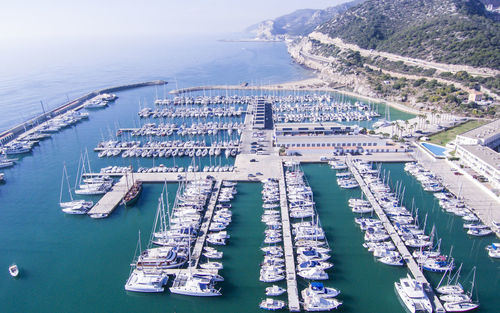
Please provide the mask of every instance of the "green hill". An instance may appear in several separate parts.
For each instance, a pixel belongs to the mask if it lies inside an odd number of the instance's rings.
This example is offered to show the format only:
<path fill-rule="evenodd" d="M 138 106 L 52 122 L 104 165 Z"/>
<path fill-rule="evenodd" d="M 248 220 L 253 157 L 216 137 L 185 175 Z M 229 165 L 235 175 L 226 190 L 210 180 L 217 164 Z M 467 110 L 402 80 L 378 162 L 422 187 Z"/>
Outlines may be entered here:
<path fill-rule="evenodd" d="M 318 27 L 318 31 L 325 33 L 332 37 L 337 37 L 366 49 L 373 49 L 437 62 L 453 64 L 465 64 L 480 67 L 486 67 L 500 69 L 500 28 L 499 15 L 487 11 L 479 0 L 368 0 L 350 9 Z"/>

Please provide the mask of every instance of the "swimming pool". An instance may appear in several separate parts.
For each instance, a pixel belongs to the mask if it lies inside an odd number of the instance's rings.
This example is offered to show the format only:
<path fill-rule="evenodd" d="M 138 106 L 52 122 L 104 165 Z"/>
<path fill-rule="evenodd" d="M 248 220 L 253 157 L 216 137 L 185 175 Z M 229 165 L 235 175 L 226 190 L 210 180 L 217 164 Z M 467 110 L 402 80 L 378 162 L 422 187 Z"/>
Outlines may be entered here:
<path fill-rule="evenodd" d="M 446 148 L 436 145 L 429 143 L 424 142 L 420 144 L 435 156 L 438 157 L 445 157 L 444 151 L 445 153 Z"/>

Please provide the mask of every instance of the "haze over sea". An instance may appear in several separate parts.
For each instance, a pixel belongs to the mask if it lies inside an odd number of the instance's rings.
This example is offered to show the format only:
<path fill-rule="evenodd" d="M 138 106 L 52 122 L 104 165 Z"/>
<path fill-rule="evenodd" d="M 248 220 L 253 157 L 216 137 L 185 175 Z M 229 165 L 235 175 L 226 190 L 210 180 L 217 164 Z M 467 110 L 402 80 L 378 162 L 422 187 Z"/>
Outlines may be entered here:
<path fill-rule="evenodd" d="M 301 79 L 310 77 L 312 73 L 293 63 L 286 52 L 286 46 L 282 43 L 244 42 L 225 42 L 218 39 L 235 38 L 236 35 L 219 34 L 210 36 L 201 36 L 187 35 L 182 37 L 156 38 L 122 38 L 98 39 L 86 38 L 30 42 L 13 42 L 0 51 L 0 120 L 0 132 L 43 111 L 40 102 L 42 101 L 46 110 L 56 107 L 69 99 L 73 99 L 93 90 L 116 85 L 144 81 L 161 79 L 170 82 L 169 88 L 184 87 L 206 84 L 238 84 L 242 82 L 265 84 Z"/>

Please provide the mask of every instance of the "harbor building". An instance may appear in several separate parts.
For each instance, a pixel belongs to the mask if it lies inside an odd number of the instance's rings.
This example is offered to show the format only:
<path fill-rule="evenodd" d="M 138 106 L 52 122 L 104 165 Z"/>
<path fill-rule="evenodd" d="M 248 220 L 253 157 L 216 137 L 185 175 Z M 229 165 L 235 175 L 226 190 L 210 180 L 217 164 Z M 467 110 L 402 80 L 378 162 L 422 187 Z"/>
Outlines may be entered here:
<path fill-rule="evenodd" d="M 475 144 L 489 147 L 495 150 L 500 144 L 500 119 L 476 128 L 456 136 L 456 141 L 455 139 L 457 145 L 473 145 Z"/>
<path fill-rule="evenodd" d="M 339 123 L 331 122 L 327 122 L 325 123 L 283 123 L 275 124 L 274 129 L 274 134 L 275 138 L 285 136 L 300 136 L 323 135 L 345 135 L 359 132 L 357 126 L 345 125 Z"/>
<path fill-rule="evenodd" d="M 500 153 L 499 153 L 488 147 L 479 145 L 457 145 L 456 155 L 459 157 L 462 164 L 468 166 L 479 174 L 487 178 L 493 188 L 500 189 Z"/>
<path fill-rule="evenodd" d="M 405 148 L 397 144 L 393 144 L 389 140 L 374 136 L 360 134 L 357 126 L 340 124 L 335 122 L 330 122 L 326 123 L 295 123 L 275 124 L 274 129 L 274 146 L 286 148 L 288 154 L 299 153 L 325 153 L 325 151 L 338 155 L 349 153 L 353 154 L 391 152 L 406 152 Z"/>
<path fill-rule="evenodd" d="M 337 155 L 342 155 L 348 153 L 354 154 L 390 152 L 404 152 L 406 151 L 404 147 L 397 144 L 390 143 L 389 140 L 383 139 L 377 137 L 358 134 L 356 135 L 335 135 L 297 136 L 279 136 L 275 138 L 275 142 L 276 146 L 280 147 L 284 146 L 289 153 L 298 152 L 311 152 L 324 153 L 327 151 Z"/>

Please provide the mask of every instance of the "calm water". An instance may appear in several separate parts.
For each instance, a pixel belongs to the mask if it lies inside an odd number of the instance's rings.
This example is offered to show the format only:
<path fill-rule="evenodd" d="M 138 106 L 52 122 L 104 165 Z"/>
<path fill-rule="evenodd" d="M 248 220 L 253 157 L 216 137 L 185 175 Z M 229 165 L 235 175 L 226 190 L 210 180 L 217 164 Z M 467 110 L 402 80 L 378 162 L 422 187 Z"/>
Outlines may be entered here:
<path fill-rule="evenodd" d="M 92 112 L 89 120 L 67 129 L 40 143 L 31 155 L 26 156 L 13 168 L 5 170 L 7 183 L 0 186 L 0 263 L 0 312 L 132 312 L 145 311 L 186 312 L 258 312 L 258 303 L 264 296 L 265 284 L 258 281 L 259 264 L 263 258 L 258 250 L 262 242 L 264 226 L 259 220 L 262 212 L 260 196 L 261 185 L 256 183 L 238 184 L 239 193 L 233 202 L 233 222 L 230 228 L 231 239 L 224 251 L 224 283 L 220 284 L 224 297 L 212 299 L 202 299 L 165 294 L 139 295 L 124 292 L 123 286 L 128 276 L 139 229 L 145 245 L 152 226 L 157 201 L 162 189 L 161 185 L 146 185 L 137 206 L 127 209 L 120 207 L 106 220 L 95 220 L 85 217 L 64 215 L 58 207 L 62 163 L 66 163 L 73 182 L 80 153 L 88 147 L 93 169 L 111 165 L 153 166 L 158 160 L 130 159 L 99 159 L 92 149 L 103 138 L 108 139 L 118 127 L 133 127 L 140 123 L 137 116 L 139 102 L 151 104 L 156 94 L 154 87 L 119 92 L 119 99 L 107 109 Z M 27 60 L 27 65 L 19 67 L 10 64 L 0 76 L 0 129 L 8 127 L 23 117 L 40 111 L 39 99 L 49 106 L 55 106 L 66 100 L 66 93 L 71 99 L 94 88 L 127 82 L 154 79 L 177 80 L 179 87 L 212 83 L 238 83 L 242 81 L 269 83 L 306 78 L 311 74 L 290 61 L 282 43 L 231 43 L 203 40 L 192 43 L 159 40 L 132 46 L 122 41 L 104 45 L 102 55 L 93 62 L 90 52 L 77 50 L 73 56 L 61 52 L 39 56 L 39 60 Z M 335 172 L 322 165 L 306 165 L 304 169 L 314 192 L 320 217 L 334 251 L 330 285 L 342 290 L 343 312 L 403 312 L 392 290 L 394 281 L 405 273 L 405 269 L 394 269 L 375 262 L 370 254 L 361 247 L 363 233 L 354 224 L 353 215 L 347 208 L 347 198 L 360 192 L 339 190 L 334 182 Z M 445 251 L 453 244 L 455 258 L 463 263 L 467 272 L 474 263 L 479 266 L 477 282 L 483 312 L 495 312 L 495 290 L 499 290 L 499 263 L 488 259 L 483 247 L 493 238 L 470 240 L 462 230 L 460 221 L 438 210 L 432 196 L 422 191 L 413 178 L 406 176 L 398 163 L 384 166 L 391 169 L 393 179 L 405 179 L 408 194 L 414 194 L 418 206 L 430 212 L 429 220 L 437 225 Z M 13 261 L 20 265 L 22 278 L 15 280 L 8 275 L 7 268 Z M 171 202 L 177 186 L 171 183 L 168 187 Z M 176 165 L 186 165 L 190 160 L 185 158 Z M 166 165 L 173 165 L 173 159 L 161 161 Z M 307 282 L 300 280 L 299 287 L 305 287 Z M 174 82 L 166 89 L 176 88 Z M 222 157 L 218 162 L 228 162 Z"/>
<path fill-rule="evenodd" d="M 344 302 L 342 310 L 348 312 L 403 312 L 393 289 L 393 282 L 406 275 L 406 268 L 394 268 L 375 261 L 371 253 L 362 247 L 363 233 L 354 222 L 354 215 L 348 207 L 347 202 L 350 197 L 360 197 L 360 190 L 340 190 L 335 182 L 335 172 L 324 165 L 310 164 L 302 166 L 313 190 L 319 213 L 330 243 L 333 248 L 333 260 L 336 266 L 333 272 L 333 286 L 341 289 Z M 484 247 L 496 239 L 492 237 L 478 239 L 469 237 L 463 230 L 461 219 L 443 212 L 432 194 L 424 191 L 418 181 L 405 173 L 401 163 L 383 165 L 381 169 L 390 172 L 391 182 L 402 181 L 406 189 L 405 205 L 410 208 L 414 199 L 422 224 L 426 213 L 428 213 L 427 234 L 434 224 L 437 229 L 438 238 L 442 238 L 442 252 L 448 254 L 453 245 L 452 254 L 458 264 L 463 263 L 462 277 L 467 276 L 473 266 L 477 266 L 476 283 L 477 294 L 481 303 L 480 312 L 498 312 L 500 305 L 498 294 L 500 287 L 500 262 L 493 260 L 488 257 Z M 440 274 L 425 272 L 426 277 L 436 286 L 441 278 Z M 463 281 L 464 288 L 470 288 L 470 282 Z"/>

